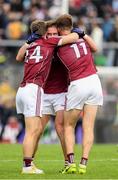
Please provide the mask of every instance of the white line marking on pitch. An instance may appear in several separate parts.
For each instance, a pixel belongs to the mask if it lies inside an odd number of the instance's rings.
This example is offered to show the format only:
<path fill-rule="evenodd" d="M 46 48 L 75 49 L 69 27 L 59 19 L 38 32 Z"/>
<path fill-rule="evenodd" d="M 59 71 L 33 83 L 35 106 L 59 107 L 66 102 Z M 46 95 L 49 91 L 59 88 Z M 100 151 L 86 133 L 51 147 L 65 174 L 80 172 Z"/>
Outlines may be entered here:
<path fill-rule="evenodd" d="M 116 159 L 114 158 L 112 159 L 101 159 L 95 160 L 91 160 L 89 161 L 95 162 L 99 162 L 112 161 L 118 161 L 117 157 Z M 39 159 L 40 162 L 62 162 L 64 160 L 43 160 Z M 0 160 L 0 162 L 17 162 L 18 160 L 7 159 L 4 159 Z"/>

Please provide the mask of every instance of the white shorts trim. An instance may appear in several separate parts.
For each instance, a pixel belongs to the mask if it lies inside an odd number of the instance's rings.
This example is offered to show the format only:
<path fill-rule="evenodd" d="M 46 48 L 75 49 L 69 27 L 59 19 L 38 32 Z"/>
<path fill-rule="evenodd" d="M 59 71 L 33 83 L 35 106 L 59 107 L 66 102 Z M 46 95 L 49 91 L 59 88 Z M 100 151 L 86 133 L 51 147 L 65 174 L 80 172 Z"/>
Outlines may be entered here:
<path fill-rule="evenodd" d="M 16 95 L 16 109 L 18 114 L 21 113 L 25 115 L 25 117 L 39 116 L 42 117 L 42 112 L 43 96 L 43 89 L 37 85 L 32 83 L 31 83 L 27 84 L 27 85 L 23 87 L 19 87 L 19 88 Z"/>
<path fill-rule="evenodd" d="M 70 84 L 68 90 L 66 102 L 66 110 L 78 109 L 82 110 L 84 105 L 86 104 L 93 105 L 103 105 L 103 96 L 101 84 L 100 80 L 97 74 L 93 74 L 95 75 L 88 76 L 88 77 L 73 81 Z"/>
<path fill-rule="evenodd" d="M 55 115 L 56 112 L 62 110 L 66 109 L 65 108 L 65 101 L 66 93 L 51 94 L 45 94 L 44 92 L 43 110 L 43 114 Z"/>

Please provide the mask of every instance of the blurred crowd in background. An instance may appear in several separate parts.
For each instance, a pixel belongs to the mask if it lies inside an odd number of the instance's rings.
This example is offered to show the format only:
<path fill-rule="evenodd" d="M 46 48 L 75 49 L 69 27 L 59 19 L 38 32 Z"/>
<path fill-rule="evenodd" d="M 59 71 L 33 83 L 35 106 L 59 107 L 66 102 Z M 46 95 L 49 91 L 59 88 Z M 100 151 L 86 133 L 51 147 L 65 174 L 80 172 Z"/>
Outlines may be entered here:
<path fill-rule="evenodd" d="M 97 56 L 96 54 L 95 61 L 96 65 L 105 66 L 118 66 L 118 58 L 117 54 L 118 54 L 117 48 L 114 50 L 108 51 L 107 47 L 108 46 L 104 47 L 104 42 L 118 42 L 118 0 L 68 0 L 69 2 L 68 11 L 73 17 L 74 26 L 82 27 L 95 41 L 98 46 L 99 50 Z M 29 26 L 32 21 L 36 19 L 49 20 L 57 17 L 62 13 L 61 9 L 62 4 L 62 0 L 0 0 L 0 39 L 19 40 L 27 39 L 27 38 L 30 33 Z M 8 48 L 0 47 L 0 63 L 4 63 L 8 59 L 11 54 L 8 53 Z M 15 55 L 15 52 L 11 47 L 11 52 L 13 51 Z M 4 55 L 6 53 L 7 57 Z"/>
<path fill-rule="evenodd" d="M 99 66 L 109 67 L 118 66 L 118 48 L 116 43 L 118 42 L 118 0 L 69 0 L 69 12 L 73 17 L 74 26 L 82 28 L 87 33 L 93 38 L 96 43 L 98 47 L 98 52 L 94 56 L 96 65 Z M 11 142 L 13 143 L 18 142 L 22 142 L 24 132 L 24 128 L 23 117 L 19 117 L 16 115 L 15 104 L 15 96 L 19 83 L 22 78 L 23 74 L 22 64 L 16 64 L 15 57 L 19 47 L 18 45 L 14 46 L 9 45 L 9 44 L 5 46 L 0 43 L 0 136 L 1 142 Z M 34 19 L 49 20 L 58 17 L 61 13 L 62 0 L 0 0 L 0 40 L 26 40 L 30 33 L 29 25 Z M 118 79 L 114 81 L 114 86 L 116 93 L 118 87 Z M 116 100 L 115 109 L 115 118 L 118 113 L 118 106 Z M 54 131 L 50 130 L 50 134 L 53 133 L 52 137 L 54 142 L 56 141 L 56 135 L 54 135 Z M 110 86 L 106 85 L 105 93 L 109 93 L 109 87 Z M 79 134 L 79 138 L 81 135 L 81 129 L 78 128 L 80 133 Z M 117 92 L 115 96 L 111 99 L 118 97 Z M 50 128 L 45 132 L 48 134 Z M 81 137 L 79 141 L 81 144 Z M 109 85 L 110 80 L 108 80 Z"/>

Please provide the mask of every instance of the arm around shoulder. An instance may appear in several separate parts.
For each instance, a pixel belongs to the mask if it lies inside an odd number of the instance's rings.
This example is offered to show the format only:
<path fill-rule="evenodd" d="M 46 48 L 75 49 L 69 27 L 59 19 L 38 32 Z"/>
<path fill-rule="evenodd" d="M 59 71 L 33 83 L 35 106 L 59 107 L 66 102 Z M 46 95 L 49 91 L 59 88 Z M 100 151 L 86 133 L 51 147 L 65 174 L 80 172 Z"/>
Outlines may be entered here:
<path fill-rule="evenodd" d="M 98 49 L 95 43 L 91 37 L 86 34 L 85 34 L 83 38 L 89 45 L 92 51 L 93 52 L 97 52 Z"/>
<path fill-rule="evenodd" d="M 77 41 L 79 37 L 80 36 L 76 33 L 70 33 L 70 34 L 63 36 L 62 37 L 60 40 L 58 45 L 61 45 L 59 46 L 63 45 L 73 43 Z"/>

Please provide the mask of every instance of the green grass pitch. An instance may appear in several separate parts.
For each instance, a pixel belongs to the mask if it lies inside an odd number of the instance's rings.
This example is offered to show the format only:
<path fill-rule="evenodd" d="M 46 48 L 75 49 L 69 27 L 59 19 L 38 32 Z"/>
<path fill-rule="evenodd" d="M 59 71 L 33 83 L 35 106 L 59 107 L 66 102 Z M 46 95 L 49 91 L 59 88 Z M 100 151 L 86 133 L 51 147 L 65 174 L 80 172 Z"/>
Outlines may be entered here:
<path fill-rule="evenodd" d="M 73 174 L 69 175 L 64 174 L 60 174 L 59 171 L 63 166 L 63 157 L 60 145 L 56 145 L 50 144 L 51 145 L 40 144 L 39 147 L 36 157 L 35 164 L 46 172 L 45 173 L 44 175 L 23 175 L 21 174 L 22 162 L 22 145 L 14 144 L 13 145 L 7 144 L 0 144 L 0 179 L 53 179 L 84 179 L 118 179 L 118 145 L 114 144 L 102 145 L 93 145 L 88 164 L 87 173 L 84 175 Z M 81 154 L 81 146 L 77 145 L 76 144 L 75 151 L 75 155 L 76 153 L 75 160 L 76 162 L 78 165 Z"/>

